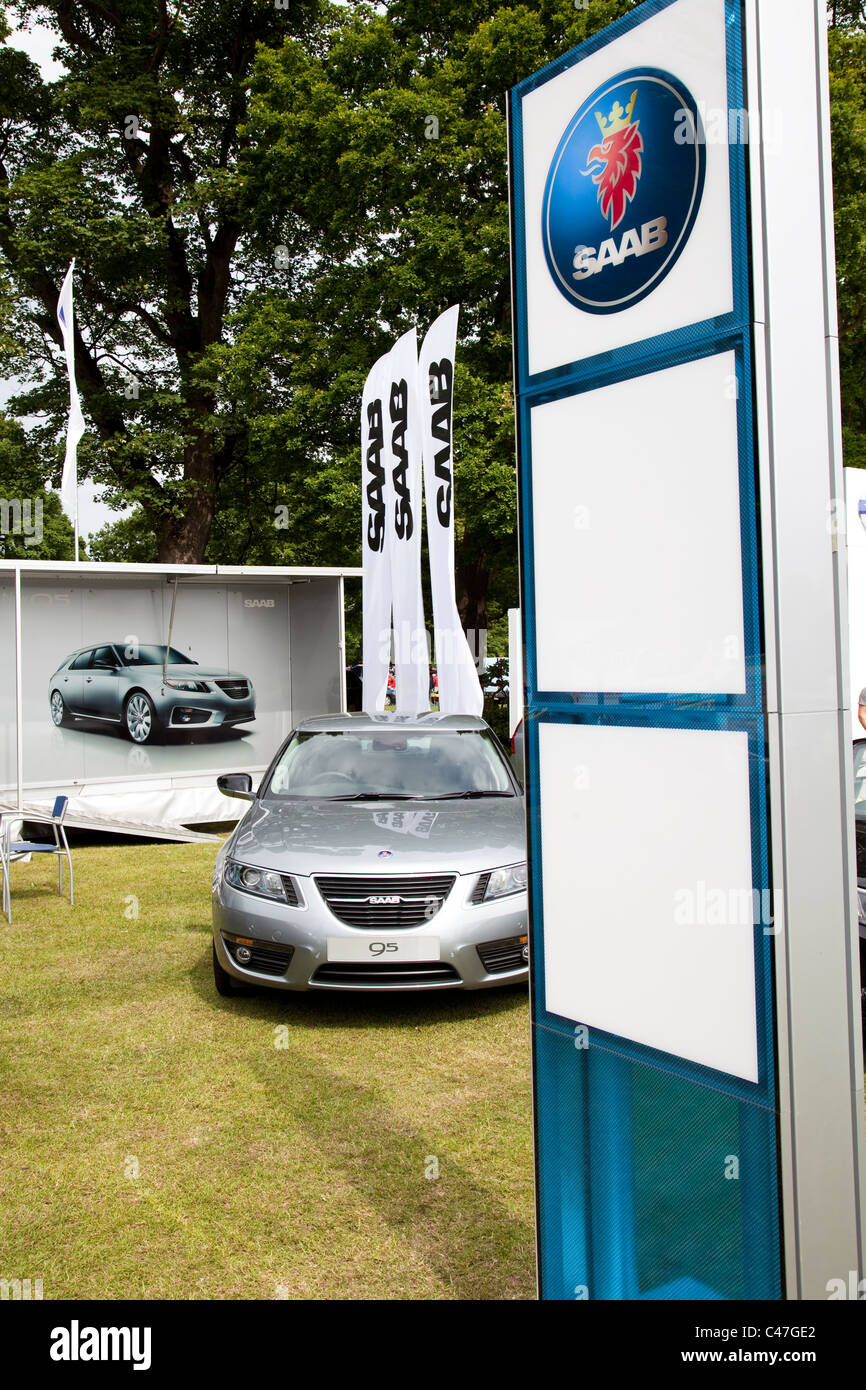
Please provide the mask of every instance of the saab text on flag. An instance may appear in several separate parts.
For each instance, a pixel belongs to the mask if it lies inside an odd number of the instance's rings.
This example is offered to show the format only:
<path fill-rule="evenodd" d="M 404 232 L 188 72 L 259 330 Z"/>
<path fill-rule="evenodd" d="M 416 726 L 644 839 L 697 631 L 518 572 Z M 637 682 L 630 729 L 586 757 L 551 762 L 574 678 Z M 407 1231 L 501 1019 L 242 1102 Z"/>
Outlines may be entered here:
<path fill-rule="evenodd" d="M 363 578 L 362 616 L 363 634 L 363 709 L 369 713 L 382 712 L 385 707 L 389 669 L 391 638 L 391 573 L 388 525 L 390 486 L 389 468 L 390 452 L 386 448 L 386 429 L 389 437 L 387 390 L 389 386 L 388 353 L 377 359 L 367 378 L 362 396 L 361 441 L 362 470 Z"/>
<path fill-rule="evenodd" d="M 419 359 L 419 392 L 421 399 L 424 484 L 433 611 L 435 659 L 438 678 L 440 712 L 451 714 L 483 714 L 483 696 L 477 671 L 460 621 L 455 598 L 454 575 L 453 396 L 457 327 L 459 306 L 452 306 L 436 319 L 425 336 Z"/>
<path fill-rule="evenodd" d="M 388 380 L 386 442 L 391 484 L 389 525 L 395 656 L 396 699 L 398 712 L 410 714 L 429 710 L 429 664 L 421 582 L 421 527 L 422 523 L 421 432 L 416 329 L 412 328 L 398 340 L 388 358 Z"/>

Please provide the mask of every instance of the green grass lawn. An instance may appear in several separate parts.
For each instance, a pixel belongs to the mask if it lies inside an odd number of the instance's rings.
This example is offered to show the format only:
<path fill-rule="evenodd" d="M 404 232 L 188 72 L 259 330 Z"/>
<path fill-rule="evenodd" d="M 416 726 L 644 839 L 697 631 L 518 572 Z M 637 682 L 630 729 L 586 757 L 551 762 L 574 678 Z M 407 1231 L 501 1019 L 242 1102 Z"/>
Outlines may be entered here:
<path fill-rule="evenodd" d="M 0 1278 L 42 1278 L 45 1298 L 235 1299 L 312 1298 L 525 1299 L 534 1297 L 528 1004 L 525 989 L 400 996 L 257 993 L 230 1001 L 218 997 L 212 984 L 209 897 L 214 845 L 116 845 L 74 849 L 76 907 L 57 897 L 54 861 L 13 865 L 13 925 L 0 916 L 0 1143 Z"/>

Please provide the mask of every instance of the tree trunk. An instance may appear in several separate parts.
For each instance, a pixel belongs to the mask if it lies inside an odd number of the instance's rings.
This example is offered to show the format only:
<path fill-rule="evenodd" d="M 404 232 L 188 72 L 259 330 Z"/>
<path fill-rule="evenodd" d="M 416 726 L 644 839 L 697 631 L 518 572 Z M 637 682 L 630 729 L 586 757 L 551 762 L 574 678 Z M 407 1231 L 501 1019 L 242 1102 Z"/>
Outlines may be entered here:
<path fill-rule="evenodd" d="M 189 498 L 182 516 L 165 516 L 157 524 L 158 562 L 164 564 L 202 564 L 214 517 L 213 495 L 196 491 Z"/>
<path fill-rule="evenodd" d="M 199 436 L 185 451 L 183 478 L 188 487 L 181 516 L 163 513 L 157 517 L 155 526 L 157 537 L 159 562 L 169 564 L 195 564 L 202 563 L 214 519 L 217 469 L 211 440 L 208 433 L 202 431 Z"/>
<path fill-rule="evenodd" d="M 456 590 L 458 610 L 464 629 L 488 628 L 487 601 L 490 578 L 490 572 L 486 555 L 482 550 L 475 550 L 471 538 L 466 536 L 461 547 L 463 554 L 456 559 Z"/>

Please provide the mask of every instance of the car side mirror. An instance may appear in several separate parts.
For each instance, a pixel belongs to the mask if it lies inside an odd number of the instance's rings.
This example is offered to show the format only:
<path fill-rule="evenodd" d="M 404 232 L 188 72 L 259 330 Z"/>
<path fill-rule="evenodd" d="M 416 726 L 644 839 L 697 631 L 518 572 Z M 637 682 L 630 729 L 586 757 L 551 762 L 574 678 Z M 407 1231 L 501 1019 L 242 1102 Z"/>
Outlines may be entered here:
<path fill-rule="evenodd" d="M 223 774 L 217 778 L 218 789 L 225 795 L 249 801 L 255 801 L 255 796 L 252 790 L 252 776 L 248 773 Z"/>

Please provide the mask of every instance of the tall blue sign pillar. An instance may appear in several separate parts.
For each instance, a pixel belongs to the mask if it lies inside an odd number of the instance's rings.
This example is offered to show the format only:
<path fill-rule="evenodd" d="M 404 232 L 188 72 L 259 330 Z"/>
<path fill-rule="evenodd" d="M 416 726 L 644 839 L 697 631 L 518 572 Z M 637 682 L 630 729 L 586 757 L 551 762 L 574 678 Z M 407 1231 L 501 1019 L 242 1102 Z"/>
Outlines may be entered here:
<path fill-rule="evenodd" d="M 540 1290 L 545 1299 L 826 1299 L 863 1267 L 863 1109 L 848 706 L 844 642 L 845 562 L 834 520 L 842 497 L 824 0 L 649 0 L 630 15 L 512 90 L 510 102 L 510 157 L 530 843 L 531 944 Z"/>

